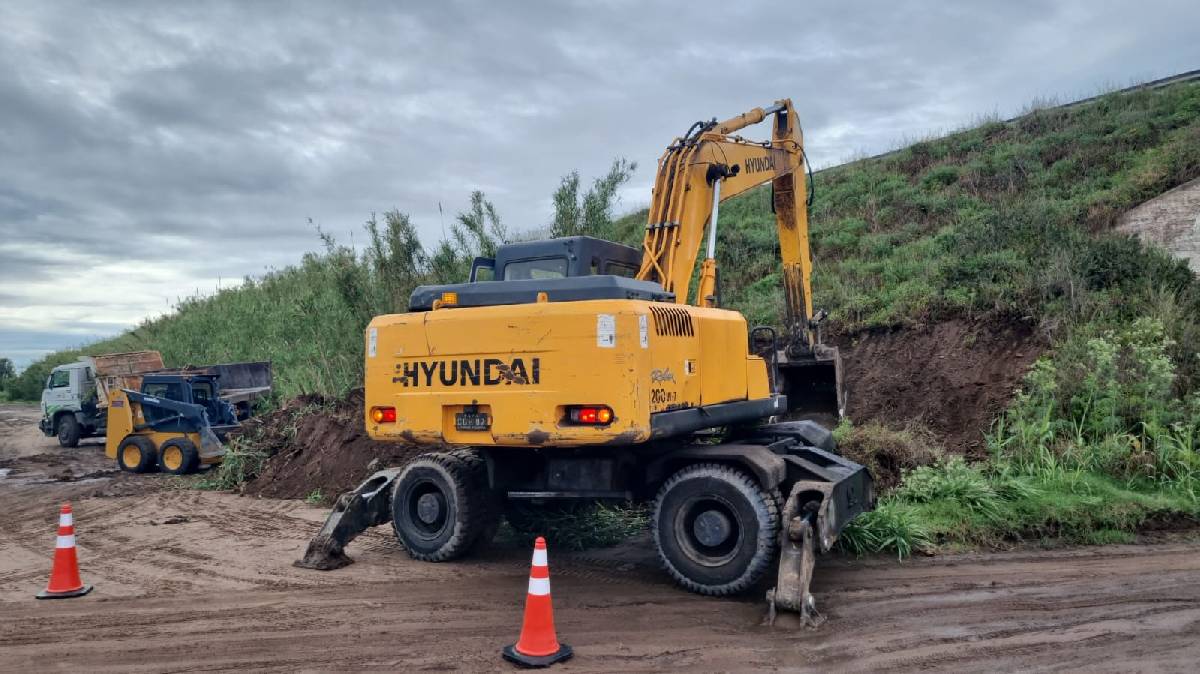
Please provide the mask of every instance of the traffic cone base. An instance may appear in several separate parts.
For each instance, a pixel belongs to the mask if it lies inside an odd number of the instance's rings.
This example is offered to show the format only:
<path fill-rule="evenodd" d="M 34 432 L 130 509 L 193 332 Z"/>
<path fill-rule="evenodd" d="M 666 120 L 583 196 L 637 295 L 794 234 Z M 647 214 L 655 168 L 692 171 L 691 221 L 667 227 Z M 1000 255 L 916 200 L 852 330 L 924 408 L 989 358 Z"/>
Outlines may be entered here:
<path fill-rule="evenodd" d="M 503 648 L 502 653 L 504 658 L 521 666 L 532 668 L 546 667 L 561 661 L 565 661 L 573 656 L 573 650 L 569 645 L 561 644 L 558 652 L 544 656 L 530 656 L 519 653 L 512 644 Z"/>
<path fill-rule="evenodd" d="M 36 599 L 45 599 L 68 598 L 82 596 L 87 594 L 93 589 L 93 585 L 85 585 L 75 591 L 53 592 L 47 590 L 43 590 L 36 595 Z"/>
<path fill-rule="evenodd" d="M 571 647 L 558 641 L 554 625 L 546 544 L 544 538 L 538 537 L 535 542 L 521 634 L 517 642 L 502 649 L 503 658 L 525 667 L 545 667 L 570 658 L 573 654 Z"/>
<path fill-rule="evenodd" d="M 36 595 L 37 599 L 68 598 L 86 595 L 92 590 L 92 586 L 84 584 L 80 578 L 76 550 L 72 511 L 69 504 L 64 504 L 61 509 L 52 569 L 49 581 L 45 590 Z"/>

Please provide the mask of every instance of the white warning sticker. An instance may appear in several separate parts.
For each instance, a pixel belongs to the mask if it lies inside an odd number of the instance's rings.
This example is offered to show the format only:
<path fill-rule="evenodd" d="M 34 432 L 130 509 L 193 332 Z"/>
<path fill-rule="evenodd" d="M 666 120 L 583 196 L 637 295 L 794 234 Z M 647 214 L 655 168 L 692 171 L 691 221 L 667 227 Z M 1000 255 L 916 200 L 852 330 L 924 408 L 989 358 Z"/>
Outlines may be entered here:
<path fill-rule="evenodd" d="M 377 328 L 371 327 L 368 331 L 368 351 L 369 357 L 376 358 L 377 350 Z"/>
<path fill-rule="evenodd" d="M 648 348 L 648 316 L 644 314 L 638 316 L 640 346 L 644 349 Z"/>
<path fill-rule="evenodd" d="M 597 314 L 597 346 L 603 348 L 615 348 L 616 333 L 615 317 L 609 314 Z"/>

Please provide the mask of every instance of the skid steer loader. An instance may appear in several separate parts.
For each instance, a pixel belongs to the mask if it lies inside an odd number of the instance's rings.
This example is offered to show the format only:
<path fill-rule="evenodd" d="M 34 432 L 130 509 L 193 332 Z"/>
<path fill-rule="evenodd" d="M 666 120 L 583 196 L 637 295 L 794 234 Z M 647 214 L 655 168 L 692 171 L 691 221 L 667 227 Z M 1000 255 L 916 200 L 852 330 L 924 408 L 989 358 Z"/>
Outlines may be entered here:
<path fill-rule="evenodd" d="M 223 441 L 230 432 L 240 427 L 239 393 L 250 388 L 223 390 L 220 385 L 223 370 L 217 368 L 253 368 L 256 378 L 269 382 L 270 370 L 266 362 L 163 371 L 139 375 L 140 391 L 121 387 L 107 392 L 106 456 L 115 460 L 122 470 L 140 473 L 156 470 L 181 475 L 195 472 L 203 466 L 220 463 L 226 452 Z M 269 389 L 270 383 L 255 388 Z"/>
<path fill-rule="evenodd" d="M 779 560 L 769 605 L 816 617 L 809 586 L 816 554 L 829 550 L 848 521 L 874 505 L 871 477 L 863 467 L 838 455 L 830 432 L 817 421 L 836 421 L 843 409 L 837 349 L 821 344 L 819 325 L 825 313 L 812 310 L 803 134 L 789 99 L 723 121 L 698 122 L 668 147 L 659 164 L 641 250 L 584 236 L 502 246 L 494 259 L 476 259 L 468 283 L 416 288 L 406 314 L 378 316 L 365 329 L 365 424 L 371 438 L 452 448 L 423 455 L 401 468 L 378 471 L 357 489 L 342 496 L 298 566 L 330 570 L 350 562 L 343 549 L 361 530 L 389 522 L 412 558 L 431 561 L 453 560 L 491 538 L 505 509 L 521 504 L 549 507 L 574 500 L 614 499 L 653 502 L 652 530 L 658 554 L 668 573 L 683 587 L 707 595 L 727 595 L 753 588 Z M 771 185 L 787 312 L 783 328 L 748 327 L 741 313 L 721 308 L 716 249 L 719 203 L 767 182 Z M 756 143 L 733 134 L 766 119 L 772 123 L 772 140 Z M 695 292 L 690 288 L 706 232 L 707 244 Z"/>

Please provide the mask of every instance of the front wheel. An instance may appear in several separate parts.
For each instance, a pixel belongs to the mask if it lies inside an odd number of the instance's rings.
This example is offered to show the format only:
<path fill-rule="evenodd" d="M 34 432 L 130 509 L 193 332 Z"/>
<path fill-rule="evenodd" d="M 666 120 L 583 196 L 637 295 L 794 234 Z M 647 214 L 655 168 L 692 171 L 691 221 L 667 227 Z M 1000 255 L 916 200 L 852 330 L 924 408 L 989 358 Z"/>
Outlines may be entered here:
<path fill-rule="evenodd" d="M 669 574 L 683 587 L 701 594 L 719 596 L 739 593 L 752 587 L 767 573 L 778 549 L 779 519 L 778 492 L 765 489 L 751 476 L 737 468 L 717 464 L 696 464 L 682 469 L 669 478 L 658 493 L 653 516 L 653 534 L 659 557 Z"/>
<path fill-rule="evenodd" d="M 160 446 L 158 464 L 160 470 L 166 473 L 178 475 L 184 475 L 192 473 L 199 469 L 201 461 L 197 448 L 189 439 L 183 437 L 169 439 Z"/>
<path fill-rule="evenodd" d="M 58 429 L 57 438 L 60 445 L 65 448 L 74 448 L 78 446 L 81 436 L 81 429 L 77 420 L 72 416 L 68 414 L 61 417 L 58 423 Z"/>
<path fill-rule="evenodd" d="M 148 437 L 137 435 L 130 435 L 123 439 L 117 450 L 117 463 L 122 470 L 137 473 L 144 473 L 153 469 L 157 464 L 157 453 L 153 443 Z"/>
<path fill-rule="evenodd" d="M 397 479 L 392 498 L 393 530 L 412 558 L 424 561 L 438 562 L 452 560 L 463 556 L 479 538 L 487 523 L 487 495 L 481 490 L 471 465 L 462 458 L 442 453 L 429 453 L 418 457 L 405 466 Z"/>

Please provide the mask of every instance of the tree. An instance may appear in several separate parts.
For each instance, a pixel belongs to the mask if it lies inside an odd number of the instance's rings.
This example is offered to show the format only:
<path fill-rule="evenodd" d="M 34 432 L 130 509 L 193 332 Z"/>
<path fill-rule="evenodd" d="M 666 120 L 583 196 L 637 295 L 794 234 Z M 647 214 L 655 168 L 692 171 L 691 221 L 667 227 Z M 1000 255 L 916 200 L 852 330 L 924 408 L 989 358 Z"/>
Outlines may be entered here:
<path fill-rule="evenodd" d="M 636 162 L 630 162 L 622 158 L 616 158 L 613 162 L 607 174 L 596 179 L 588 190 L 580 195 L 580 175 L 576 170 L 564 176 L 553 196 L 555 211 L 554 220 L 551 226 L 551 237 L 586 235 L 612 240 L 615 235 L 613 224 L 613 210 L 619 201 L 617 194 L 619 188 L 630 180 L 637 167 Z"/>
<path fill-rule="evenodd" d="M 499 246 L 509 242 L 508 233 L 493 204 L 487 200 L 483 192 L 477 190 L 471 193 L 469 208 L 457 214 L 456 222 L 452 224 L 449 240 L 443 239 L 430 255 L 429 270 L 435 283 L 456 283 L 466 281 L 472 260 L 477 256 L 494 257 Z"/>
<path fill-rule="evenodd" d="M 0 358 L 0 390 L 6 389 L 10 382 L 16 379 L 16 375 L 15 366 L 9 358 Z"/>

